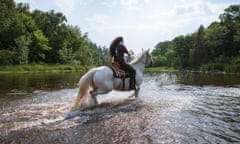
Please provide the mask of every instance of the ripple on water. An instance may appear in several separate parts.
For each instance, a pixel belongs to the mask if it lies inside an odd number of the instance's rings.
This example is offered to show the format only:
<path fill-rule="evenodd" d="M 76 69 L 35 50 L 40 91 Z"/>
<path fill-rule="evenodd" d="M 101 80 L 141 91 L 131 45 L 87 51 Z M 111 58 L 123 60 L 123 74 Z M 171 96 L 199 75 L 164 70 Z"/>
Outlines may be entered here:
<path fill-rule="evenodd" d="M 0 143 L 80 143 L 78 142 L 87 143 L 235 143 L 240 142 L 240 88 L 236 86 L 192 85 L 180 83 L 179 77 L 175 74 L 164 73 L 159 75 L 146 76 L 138 99 L 134 101 L 127 99 L 130 93 L 113 92 L 109 94 L 97 97 L 101 104 L 93 108 L 82 111 L 78 110 L 74 111 L 69 111 L 69 105 L 75 100 L 78 89 L 67 89 L 52 91 L 34 91 L 30 93 L 31 97 L 13 100 L 3 105 L 0 114 L 1 114 L 0 121 Z M 191 78 L 191 82 L 195 80 Z"/>

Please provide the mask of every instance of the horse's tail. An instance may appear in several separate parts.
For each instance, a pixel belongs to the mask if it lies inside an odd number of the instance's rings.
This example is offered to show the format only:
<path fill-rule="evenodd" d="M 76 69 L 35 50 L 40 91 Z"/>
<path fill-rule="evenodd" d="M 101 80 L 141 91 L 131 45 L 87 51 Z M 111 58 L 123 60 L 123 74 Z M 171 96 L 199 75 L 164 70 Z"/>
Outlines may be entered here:
<path fill-rule="evenodd" d="M 81 106 L 82 101 L 88 94 L 88 88 L 93 85 L 93 77 L 96 71 L 96 69 L 92 69 L 82 76 L 78 84 L 79 86 L 79 90 L 78 95 L 75 101 L 73 108 L 77 108 L 80 104 Z"/>

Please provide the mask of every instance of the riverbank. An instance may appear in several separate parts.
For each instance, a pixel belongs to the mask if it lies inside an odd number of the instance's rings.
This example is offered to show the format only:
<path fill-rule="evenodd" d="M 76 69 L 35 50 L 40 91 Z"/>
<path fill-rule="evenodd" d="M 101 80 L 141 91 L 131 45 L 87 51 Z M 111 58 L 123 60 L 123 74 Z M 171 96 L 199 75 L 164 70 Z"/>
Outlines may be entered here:
<path fill-rule="evenodd" d="M 169 72 L 178 71 L 172 67 L 148 67 L 150 68 L 146 68 L 145 67 L 144 72 L 149 73 L 162 72 Z"/>
<path fill-rule="evenodd" d="M 74 71 L 86 71 L 93 67 L 94 66 L 88 66 L 70 65 L 50 65 L 38 64 L 35 64 L 31 65 L 20 65 L 4 66 L 0 66 L 0 73 L 20 73 L 37 72 L 57 72 Z M 155 72 L 178 71 L 172 67 L 150 67 L 144 69 L 144 72 L 148 72 L 153 73 Z"/>
<path fill-rule="evenodd" d="M 89 66 L 71 65 L 59 65 L 55 64 L 51 65 L 39 64 L 33 64 L 31 65 L 16 65 L 4 66 L 0 66 L 0 73 L 23 73 L 42 72 L 61 72 L 76 71 L 80 71 L 85 72 L 94 67 L 95 66 Z M 179 71 L 179 70 L 172 67 L 148 67 L 144 69 L 145 74 L 146 73 L 150 73 L 165 72 L 170 72 Z M 193 72 L 197 72 L 209 74 L 215 73 L 213 74 L 240 74 L 239 72 L 226 72 L 217 70 L 213 70 L 197 71 L 188 70 L 187 71 Z"/>
<path fill-rule="evenodd" d="M 86 66 L 72 65 L 45 65 L 37 64 L 34 64 L 30 65 L 18 65 L 4 66 L 0 66 L 0 73 L 19 73 L 36 72 L 57 72 L 74 71 L 86 71 L 91 68 L 90 66 Z"/>
<path fill-rule="evenodd" d="M 145 68 L 144 71 L 146 73 L 150 73 L 165 72 L 171 72 L 182 71 L 196 73 L 214 74 L 233 74 L 240 75 L 240 71 L 235 71 L 237 72 L 233 71 L 234 72 L 230 71 L 226 71 L 214 70 L 215 69 L 209 70 L 187 70 L 181 69 L 181 70 L 173 68 L 174 67 L 151 67 L 149 68 Z"/>

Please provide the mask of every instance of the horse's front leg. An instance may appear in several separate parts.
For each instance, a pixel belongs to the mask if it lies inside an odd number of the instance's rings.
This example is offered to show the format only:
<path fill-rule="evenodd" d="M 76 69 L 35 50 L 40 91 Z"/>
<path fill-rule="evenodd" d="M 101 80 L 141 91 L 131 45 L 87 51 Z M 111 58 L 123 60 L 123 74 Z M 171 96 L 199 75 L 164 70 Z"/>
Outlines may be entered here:
<path fill-rule="evenodd" d="M 135 97 L 136 99 L 139 95 L 140 87 L 137 87 L 135 91 Z"/>
<path fill-rule="evenodd" d="M 138 97 L 140 89 L 140 87 L 137 87 L 134 91 L 134 93 L 128 98 L 134 98 L 132 97 L 137 98 Z"/>

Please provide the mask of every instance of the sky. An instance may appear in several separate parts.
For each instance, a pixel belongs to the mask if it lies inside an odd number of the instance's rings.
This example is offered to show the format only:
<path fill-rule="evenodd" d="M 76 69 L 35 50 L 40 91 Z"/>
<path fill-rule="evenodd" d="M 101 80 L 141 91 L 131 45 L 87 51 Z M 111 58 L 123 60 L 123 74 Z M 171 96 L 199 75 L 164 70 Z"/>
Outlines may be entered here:
<path fill-rule="evenodd" d="M 99 46 L 104 47 L 102 46 L 108 47 L 113 39 L 118 36 L 124 36 L 124 42 L 127 48 L 136 52 L 139 52 L 143 49 L 148 49 L 153 50 L 156 45 L 160 42 L 173 39 L 177 36 L 190 34 L 196 31 L 200 25 L 204 25 L 205 28 L 209 26 L 212 22 L 217 21 L 220 14 L 224 12 L 224 9 L 233 4 L 240 4 L 240 0 L 15 0 L 15 2 L 22 2 L 30 4 L 30 10 L 38 9 L 42 11 L 48 11 L 53 10 L 56 12 L 61 12 L 66 16 L 68 24 L 79 27 L 82 33 L 88 33 L 88 38 Z"/>

